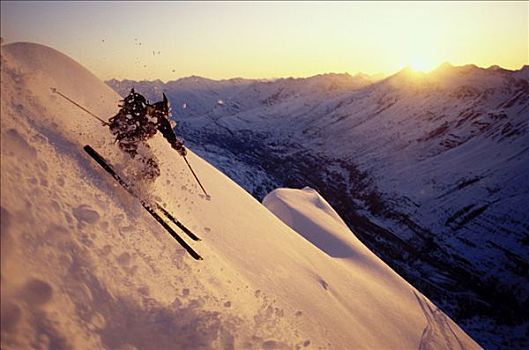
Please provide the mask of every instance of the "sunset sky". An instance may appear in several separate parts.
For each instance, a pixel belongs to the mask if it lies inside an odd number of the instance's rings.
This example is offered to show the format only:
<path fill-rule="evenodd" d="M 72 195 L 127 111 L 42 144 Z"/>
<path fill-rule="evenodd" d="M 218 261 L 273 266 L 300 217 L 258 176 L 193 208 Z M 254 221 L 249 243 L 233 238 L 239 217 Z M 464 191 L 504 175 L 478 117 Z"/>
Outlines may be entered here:
<path fill-rule="evenodd" d="M 48 45 L 72 57 L 104 80 L 113 78 L 174 80 L 185 76 L 196 75 L 217 79 L 237 77 L 255 78 L 302 77 L 328 72 L 377 73 L 391 74 L 406 66 L 427 71 L 446 61 L 456 65 L 473 63 L 484 68 L 496 64 L 509 69 L 518 69 L 529 62 L 529 2 L 268 2 L 17 2 L 1 1 L 1 35 L 5 42 L 28 41 Z"/>

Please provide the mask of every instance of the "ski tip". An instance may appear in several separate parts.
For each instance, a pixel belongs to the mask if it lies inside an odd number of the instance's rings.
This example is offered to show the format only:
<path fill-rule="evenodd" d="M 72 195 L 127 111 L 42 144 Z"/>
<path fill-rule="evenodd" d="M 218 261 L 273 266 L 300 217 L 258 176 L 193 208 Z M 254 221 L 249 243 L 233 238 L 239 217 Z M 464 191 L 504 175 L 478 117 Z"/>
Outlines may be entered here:
<path fill-rule="evenodd" d="M 198 194 L 199 197 L 204 199 L 208 201 L 212 200 L 211 199 L 211 196 L 209 194 L 205 193 L 202 193 Z"/>

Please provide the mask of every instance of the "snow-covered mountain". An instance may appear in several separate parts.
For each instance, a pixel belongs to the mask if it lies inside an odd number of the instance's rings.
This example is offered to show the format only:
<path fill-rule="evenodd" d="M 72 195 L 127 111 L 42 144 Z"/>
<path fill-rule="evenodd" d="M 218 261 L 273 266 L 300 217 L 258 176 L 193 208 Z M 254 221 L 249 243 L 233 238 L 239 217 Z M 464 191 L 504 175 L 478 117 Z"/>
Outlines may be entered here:
<path fill-rule="evenodd" d="M 110 159 L 118 169 L 129 163 L 114 146 L 112 136 L 99 122 L 50 90 L 54 88 L 99 116 L 111 116 L 117 109 L 119 96 L 76 62 L 51 48 L 29 43 L 3 45 L 1 53 L 1 345 L 3 349 L 67 348 L 76 349 L 281 349 L 292 348 L 344 349 L 479 348 L 477 344 L 431 302 L 384 263 L 360 242 L 326 201 L 313 189 L 294 190 L 280 189 L 267 196 L 264 206 L 231 180 L 190 150 L 188 158 L 211 195 L 210 201 L 203 196 L 183 161 L 158 134 L 150 145 L 162 161 L 162 176 L 149 189 L 150 197 L 160 202 L 203 239 L 191 244 L 204 258 L 203 262 L 192 259 L 135 200 L 83 152 L 83 145 L 90 144 Z"/>
<path fill-rule="evenodd" d="M 283 101 L 294 98 L 310 96 L 325 91 L 333 94 L 355 90 L 370 84 L 378 77 L 360 74 L 353 76 L 346 74 L 327 74 L 319 75 L 308 78 L 291 78 L 272 80 L 255 80 L 238 78 L 218 81 L 195 76 L 184 78 L 164 84 L 162 81 L 142 81 L 138 82 L 129 80 L 110 80 L 106 82 L 122 96 L 127 95 L 131 87 L 135 87 L 151 100 L 158 100 L 162 92 L 166 92 L 171 99 L 174 111 L 182 111 L 186 117 L 193 117 L 202 116 L 218 109 L 217 114 L 222 115 L 229 115 L 266 106 L 271 106 Z"/>
<path fill-rule="evenodd" d="M 177 130 L 196 152 L 223 171 L 260 200 L 273 188 L 311 186 L 326 198 L 363 242 L 408 280 L 430 297 L 486 346 L 492 348 L 529 346 L 525 335 L 529 330 L 529 320 L 526 311 L 529 307 L 529 180 L 526 175 L 529 171 L 529 65 L 515 72 L 494 66 L 486 69 L 471 65 L 459 67 L 444 64 L 429 74 L 417 73 L 407 68 L 383 80 L 374 81 L 362 76 L 327 75 L 304 79 L 283 79 L 272 81 L 231 80 L 216 82 L 194 77 L 165 84 L 148 82 L 114 81 L 106 82 L 123 96 L 134 86 L 156 101 L 163 90 L 173 103 L 173 116 L 179 123 Z"/>

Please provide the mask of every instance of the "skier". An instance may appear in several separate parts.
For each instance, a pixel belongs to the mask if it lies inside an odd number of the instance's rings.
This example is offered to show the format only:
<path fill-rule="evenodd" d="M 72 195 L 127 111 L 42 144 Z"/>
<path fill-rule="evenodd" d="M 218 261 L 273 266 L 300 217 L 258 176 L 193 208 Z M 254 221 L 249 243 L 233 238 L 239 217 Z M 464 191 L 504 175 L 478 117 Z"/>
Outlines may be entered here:
<path fill-rule="evenodd" d="M 113 117 L 109 119 L 109 127 L 112 134 L 116 136 L 116 141 L 120 149 L 134 159 L 138 159 L 142 163 L 144 168 L 141 177 L 149 181 L 154 181 L 160 174 L 160 169 L 157 158 L 150 150 L 150 148 L 146 141 L 154 136 L 158 130 L 170 144 L 181 156 L 185 156 L 187 153 L 182 141 L 177 138 L 173 130 L 169 121 L 170 112 L 169 103 L 164 93 L 163 96 L 163 101 L 151 104 L 140 94 L 131 89 L 130 94 L 124 99 L 119 112 Z"/>

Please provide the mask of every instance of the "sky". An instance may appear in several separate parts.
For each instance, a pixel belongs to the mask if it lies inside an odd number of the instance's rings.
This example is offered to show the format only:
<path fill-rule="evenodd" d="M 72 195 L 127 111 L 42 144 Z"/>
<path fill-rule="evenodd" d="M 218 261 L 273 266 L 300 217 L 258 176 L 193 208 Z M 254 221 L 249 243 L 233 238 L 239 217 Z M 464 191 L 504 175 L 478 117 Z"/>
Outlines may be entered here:
<path fill-rule="evenodd" d="M 332 72 L 341 73 L 392 74 L 407 66 L 426 72 L 446 61 L 454 65 L 475 64 L 481 67 L 496 65 L 509 69 L 518 69 L 529 62 L 529 2 L 484 1 L 460 2 L 315 2 L 240 2 L 102 1 L 53 2 L 37 1 L 1 1 L 1 34 L 4 43 L 27 41 L 43 44 L 61 51 L 84 65 L 101 79 L 168 80 L 194 75 L 217 79 L 227 79 L 236 77 L 253 78 L 303 77 Z"/>

